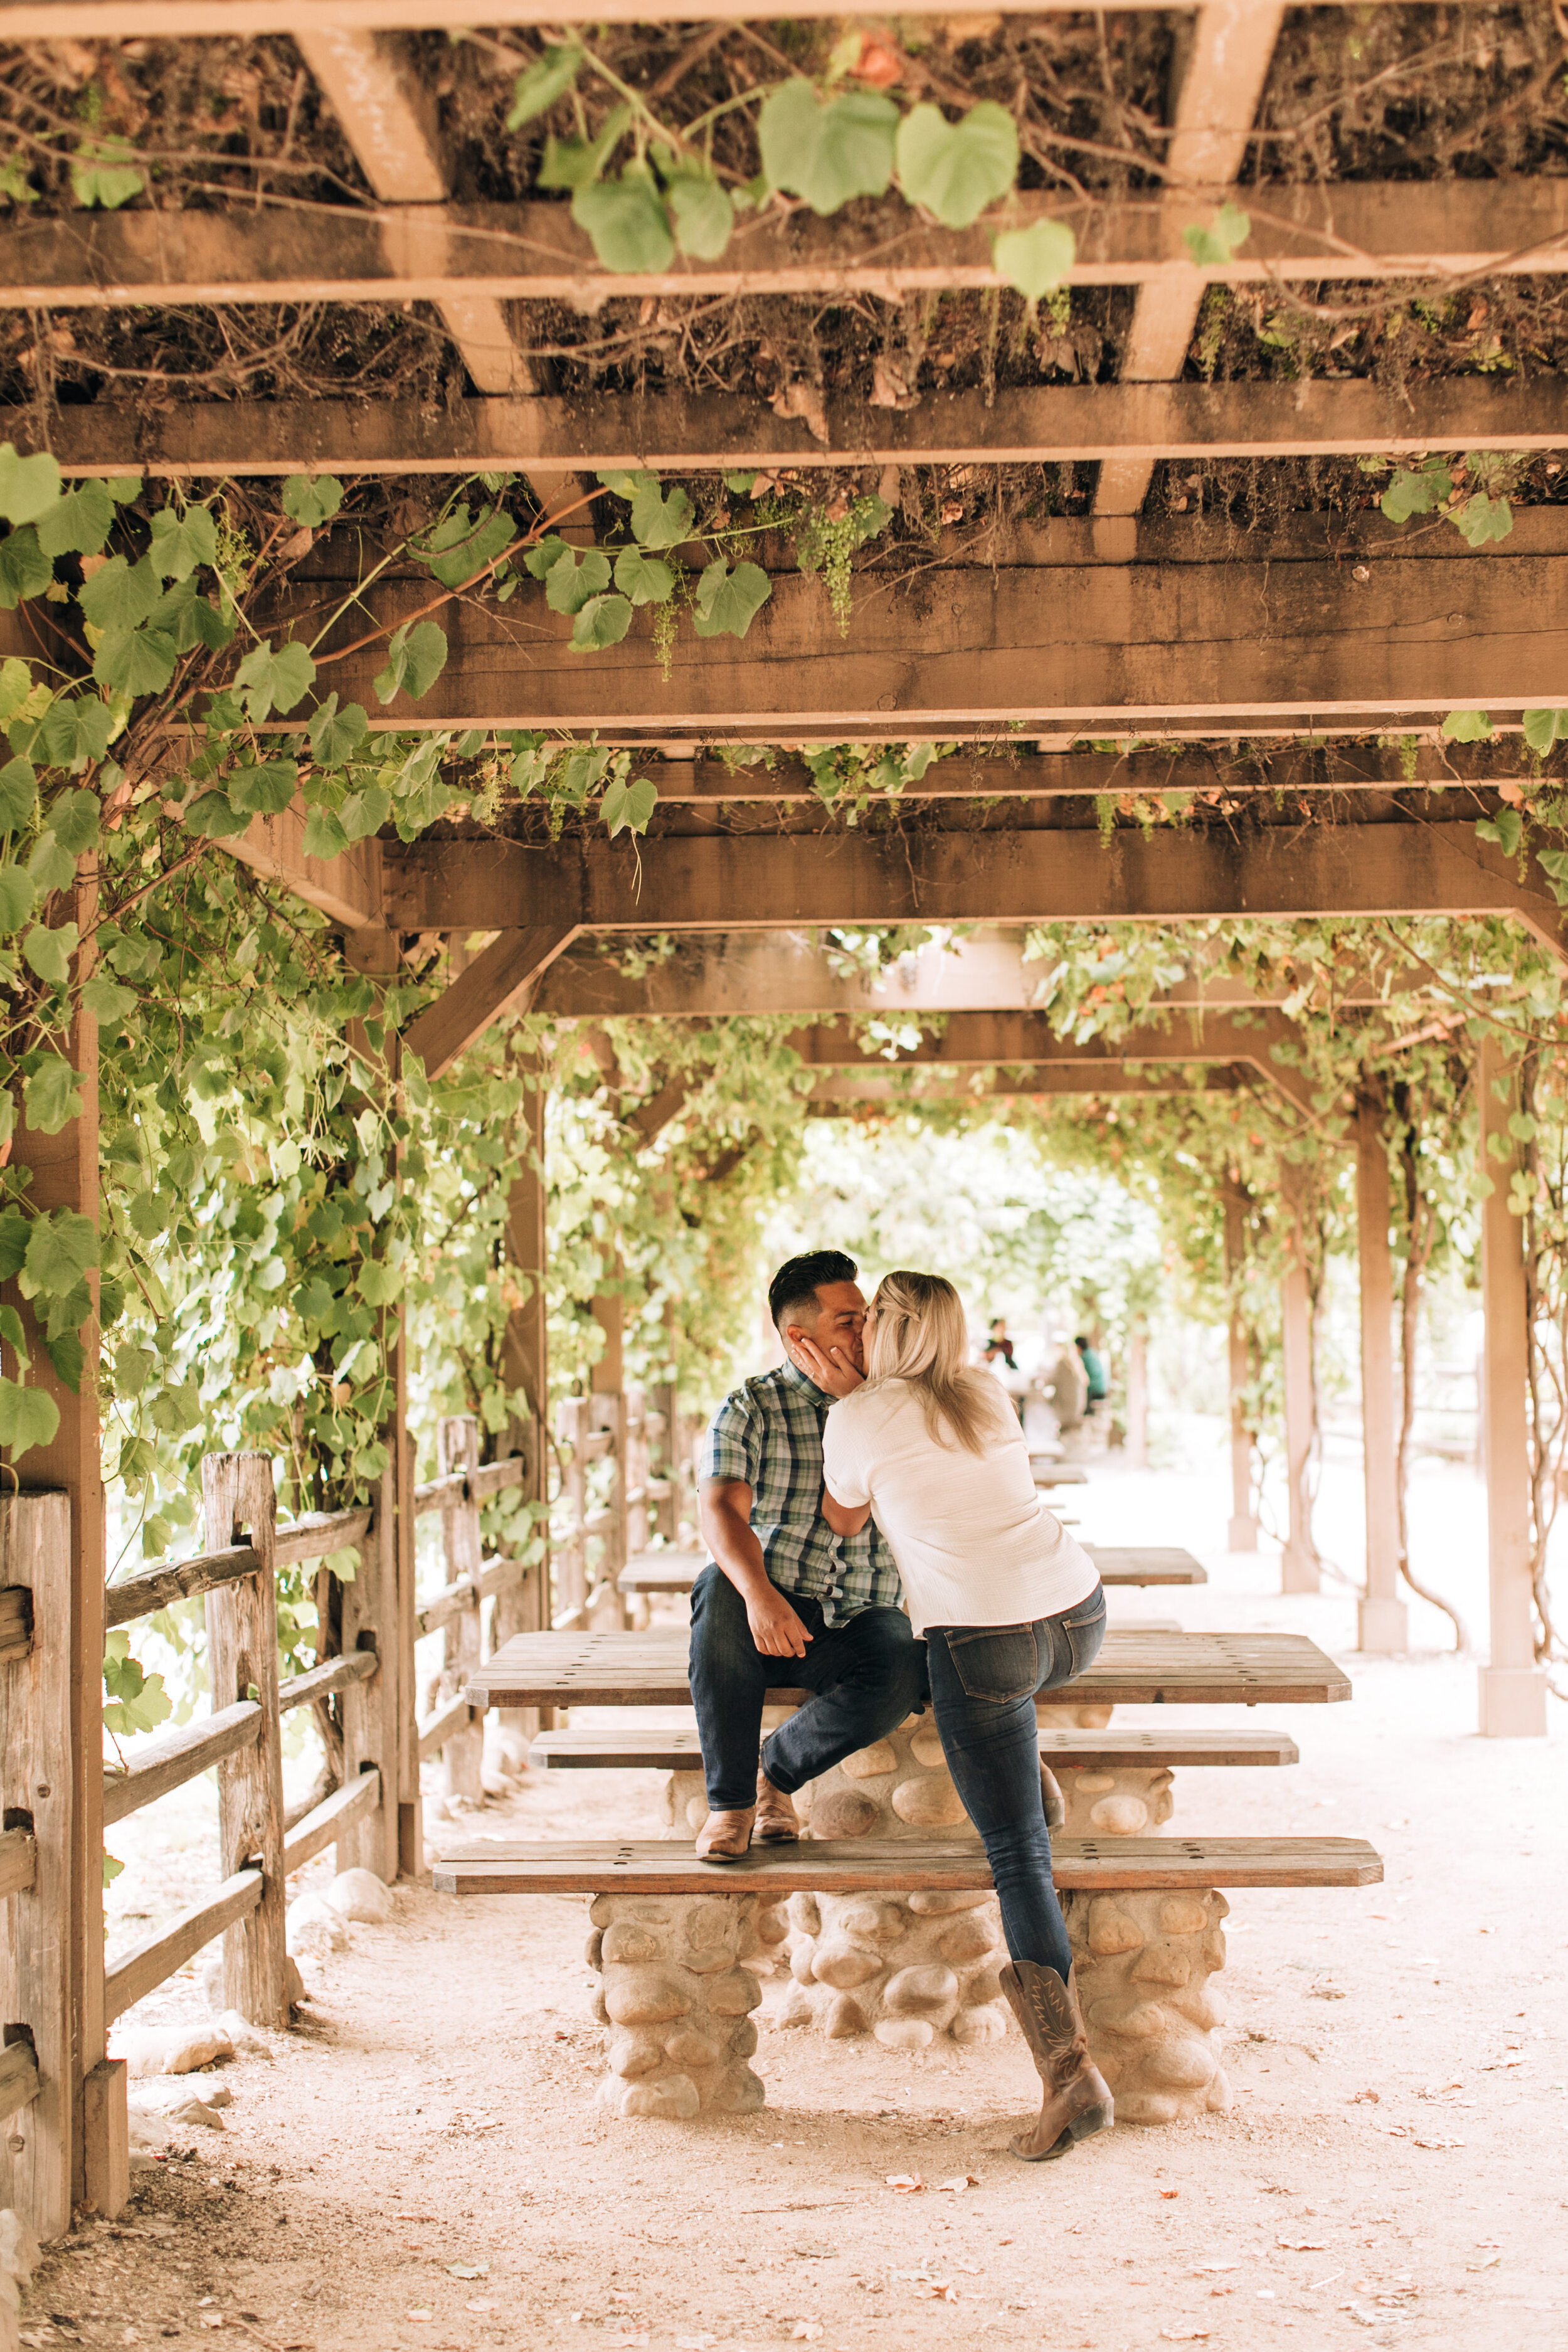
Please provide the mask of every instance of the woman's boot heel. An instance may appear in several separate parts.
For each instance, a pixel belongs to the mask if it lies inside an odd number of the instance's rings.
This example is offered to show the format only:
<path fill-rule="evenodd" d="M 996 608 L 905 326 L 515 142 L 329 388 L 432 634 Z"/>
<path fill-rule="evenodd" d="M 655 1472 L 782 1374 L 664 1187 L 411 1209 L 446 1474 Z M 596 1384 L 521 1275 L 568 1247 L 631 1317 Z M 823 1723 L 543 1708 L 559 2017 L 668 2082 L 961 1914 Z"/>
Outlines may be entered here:
<path fill-rule="evenodd" d="M 1089 2056 L 1086 2033 L 1072 1972 L 1065 1982 L 1054 1969 L 1026 1961 L 1005 1966 L 1001 1972 L 1001 1986 L 1018 2021 L 1045 2089 L 1040 2115 L 1035 2126 L 1012 2140 L 1013 2151 L 1026 2161 L 1049 2160 L 1067 2154 L 1077 2142 L 1114 2126 L 1114 2105 L 1109 2087 Z"/>

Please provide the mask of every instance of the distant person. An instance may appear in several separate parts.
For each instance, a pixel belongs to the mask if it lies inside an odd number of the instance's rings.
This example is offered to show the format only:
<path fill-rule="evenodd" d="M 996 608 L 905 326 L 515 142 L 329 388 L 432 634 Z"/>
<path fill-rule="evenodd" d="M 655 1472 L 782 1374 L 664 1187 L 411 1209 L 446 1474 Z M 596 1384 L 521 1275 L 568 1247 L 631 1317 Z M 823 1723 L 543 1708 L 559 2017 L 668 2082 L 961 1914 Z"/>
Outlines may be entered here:
<path fill-rule="evenodd" d="M 1024 1423 L 1027 1381 L 1016 1360 L 1014 1343 L 1007 1332 L 1005 1317 L 992 1318 L 988 1329 L 988 1339 L 982 1357 L 1009 1396 L 1021 1426 Z"/>
<path fill-rule="evenodd" d="M 1074 1343 L 1081 1363 L 1087 1385 L 1085 1406 L 1086 1414 L 1092 1413 L 1098 1404 L 1104 1402 L 1109 1393 L 1108 1376 L 1103 1358 L 1092 1345 L 1086 1335 L 1078 1335 Z"/>
<path fill-rule="evenodd" d="M 826 1519 L 846 1539 L 872 1524 L 880 1528 L 899 1566 L 915 1633 L 925 1645 L 936 1723 L 953 1782 L 989 1857 L 1011 1959 L 1000 1976 L 1045 2087 L 1039 2120 L 1011 2145 L 1028 2160 L 1059 2157 L 1115 2121 L 1110 2091 L 1089 2057 L 1068 1937 L 1054 1885 L 1040 1769 L 1036 1695 L 1076 1679 L 1095 1660 L 1104 1633 L 1106 1605 L 1094 1563 L 1037 1496 L 1025 1440 L 983 1368 L 970 1365 L 963 1306 L 952 1284 L 934 1275 L 901 1270 L 885 1276 L 863 1320 L 866 1377 L 829 1412 L 824 1441 Z"/>
<path fill-rule="evenodd" d="M 787 1361 L 735 1390 L 721 1404 L 703 1442 L 699 1519 L 711 1556 L 692 1588 L 689 1673 L 710 1812 L 694 1844 L 698 1857 L 713 1864 L 741 1862 L 755 1832 L 760 1843 L 788 1842 L 801 1835 L 793 1794 L 837 1763 L 879 1740 L 922 1703 L 925 1660 L 901 1607 L 898 1568 L 887 1539 L 875 1526 L 841 1538 L 823 1516 L 822 1428 L 835 1400 L 862 1384 L 864 1303 L 852 1257 L 823 1249 L 790 1259 L 773 1277 L 767 1300 Z M 769 1685 L 803 1685 L 815 1695 L 762 1743 L 762 1715 Z"/>

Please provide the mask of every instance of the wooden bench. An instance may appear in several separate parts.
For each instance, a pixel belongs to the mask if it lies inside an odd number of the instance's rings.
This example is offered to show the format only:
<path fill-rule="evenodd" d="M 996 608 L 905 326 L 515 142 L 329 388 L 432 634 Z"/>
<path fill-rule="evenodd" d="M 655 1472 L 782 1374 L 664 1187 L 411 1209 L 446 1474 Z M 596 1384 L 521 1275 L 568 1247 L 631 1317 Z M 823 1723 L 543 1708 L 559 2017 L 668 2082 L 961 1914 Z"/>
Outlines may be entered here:
<path fill-rule="evenodd" d="M 1231 1766 L 1283 1766 L 1299 1762 L 1298 1745 L 1287 1735 L 1270 1731 L 1148 1730 L 1042 1730 L 1038 1738 L 1041 1754 L 1058 1769 L 1115 1769 L 1119 1767 Z M 532 1742 L 529 1760 L 546 1769 L 638 1769 L 684 1772 L 700 1767 L 700 1747 L 695 1726 L 557 1730 L 541 1734 Z"/>
<path fill-rule="evenodd" d="M 1003 1958 L 984 1849 L 973 1839 L 847 1840 L 761 1849 L 724 1869 L 702 1863 L 683 1844 L 481 1842 L 443 1857 L 434 1872 L 435 1889 L 456 1896 L 588 1893 L 593 1898 L 588 1960 L 600 1973 L 595 2011 L 609 2030 L 609 2066 L 599 2097 L 619 2114 L 680 2117 L 762 2107 L 765 2087 L 747 2063 L 758 2040 L 749 2014 L 763 2000 L 758 1968 L 772 1969 L 793 1928 L 792 1980 L 781 2024 L 822 2023 L 831 2038 L 871 2030 L 886 2047 L 919 2050 L 944 2030 L 962 2046 L 991 2042 L 1008 2030 L 996 1972 Z M 1121 2121 L 1161 2124 L 1227 2105 L 1229 2095 L 1212 2038 L 1221 2018 L 1207 1996 L 1207 1979 L 1225 1960 L 1225 1888 L 1357 1888 L 1381 1881 L 1382 1859 L 1364 1841 L 1334 1837 L 1111 1839 L 1055 1839 L 1054 1856 L 1093 2054 L 1112 2086 Z"/>
<path fill-rule="evenodd" d="M 1206 1571 L 1192 1554 L 1183 1549 L 1162 1548 L 1110 1548 L 1086 1546 L 1106 1587 L 1130 1587 L 1205 1584 Z M 708 1559 L 705 1552 L 652 1548 L 635 1555 L 617 1577 L 618 1589 L 626 1594 L 671 1597 L 688 1593 Z"/>

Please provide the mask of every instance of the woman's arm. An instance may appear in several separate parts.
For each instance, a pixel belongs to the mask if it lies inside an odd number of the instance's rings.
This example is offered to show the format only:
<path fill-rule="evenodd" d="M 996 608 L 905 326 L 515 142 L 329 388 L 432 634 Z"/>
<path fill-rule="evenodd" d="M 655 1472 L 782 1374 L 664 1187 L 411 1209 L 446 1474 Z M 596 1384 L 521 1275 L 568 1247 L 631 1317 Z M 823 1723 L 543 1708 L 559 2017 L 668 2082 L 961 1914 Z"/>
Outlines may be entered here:
<path fill-rule="evenodd" d="M 825 1484 L 822 1504 L 823 1514 L 831 1528 L 840 1537 L 854 1536 L 863 1530 L 870 1517 L 871 1507 L 868 1500 L 865 1505 L 854 1507 L 838 1502 Z"/>

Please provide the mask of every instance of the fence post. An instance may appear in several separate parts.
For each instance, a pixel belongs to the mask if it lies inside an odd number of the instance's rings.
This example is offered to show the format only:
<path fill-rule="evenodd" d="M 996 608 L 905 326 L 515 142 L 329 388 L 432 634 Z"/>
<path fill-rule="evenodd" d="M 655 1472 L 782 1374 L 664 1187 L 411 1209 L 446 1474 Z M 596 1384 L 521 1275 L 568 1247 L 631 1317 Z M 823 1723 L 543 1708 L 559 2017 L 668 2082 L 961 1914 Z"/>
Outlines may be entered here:
<path fill-rule="evenodd" d="M 205 1609 L 212 1702 L 215 1712 L 255 1695 L 264 1710 L 257 1745 L 223 1759 L 218 1765 L 220 1871 L 225 1879 L 258 1857 L 264 1880 L 258 1907 L 224 1933 L 224 2003 L 255 2023 L 282 2028 L 289 2015 L 285 1923 L 284 1827 L 279 1704 L 277 1622 L 274 1567 L 276 1502 L 270 1458 L 257 1453 L 204 1456 L 203 1482 L 207 1547 L 219 1549 L 245 1537 L 259 1557 L 258 1571 L 206 1594 Z"/>
<path fill-rule="evenodd" d="M 72 1515 L 68 1495 L 27 1493 L 0 1499 L 0 1591 L 20 1591 L 21 1620 L 31 1622 L 31 1652 L 0 1666 L 0 1797 L 6 1826 L 31 1826 L 37 1848 L 33 1885 L 10 1897 L 0 1949 L 0 2017 L 7 2039 L 30 2039 L 39 2072 L 37 2096 L 0 2123 L 0 2205 L 13 2209 L 41 2241 L 59 2237 L 71 2226 L 80 2060 L 72 2032 L 69 1899 L 74 1780 L 70 1738 Z"/>
<path fill-rule="evenodd" d="M 439 1470 L 443 1475 L 465 1475 L 464 1494 L 442 1504 L 443 1545 L 447 1585 L 468 1579 L 472 1586 L 472 1598 L 446 1626 L 445 1669 L 441 1683 L 442 1697 L 457 1696 L 480 1667 L 481 1606 L 478 1591 L 481 1550 L 479 1507 L 468 1482 L 478 1466 L 478 1423 L 472 1416 L 443 1417 L 438 1425 Z M 452 1733 L 443 1746 L 448 1792 L 479 1801 L 482 1799 L 483 1722 L 471 1713 L 467 1727 Z"/>
<path fill-rule="evenodd" d="M 627 1400 L 620 1390 L 612 1392 L 595 1390 L 589 1401 L 590 1426 L 608 1435 L 605 1455 L 613 1465 L 614 1479 L 611 1498 L 603 1512 L 594 1515 L 603 1522 L 597 1531 L 603 1548 L 596 1575 L 605 1612 L 601 1622 L 623 1630 L 628 1622 L 626 1600 L 617 1580 L 627 1560 Z"/>
<path fill-rule="evenodd" d="M 584 1525 L 586 1513 L 585 1438 L 588 1407 L 585 1399 L 574 1397 L 562 1401 L 558 1413 L 558 1440 L 565 1454 L 561 1472 L 561 1496 L 569 1516 L 567 1528 L 557 1546 L 552 1547 L 552 1562 L 555 1573 L 554 1616 L 565 1616 L 584 1608 L 588 1589 Z"/>
<path fill-rule="evenodd" d="M 397 1596 L 395 1478 L 390 1463 L 378 1483 L 373 1522 L 361 1549 L 356 1576 L 342 1587 L 342 1647 L 347 1653 L 371 1648 L 377 1654 L 377 1671 L 370 1681 L 351 1685 L 342 1694 L 344 1783 L 374 1767 L 380 1774 L 380 1801 L 374 1813 L 350 1827 L 334 1849 L 337 1870 L 363 1866 L 387 1883 L 397 1878 L 399 1861 L 398 1706 L 400 1686 Z"/>

